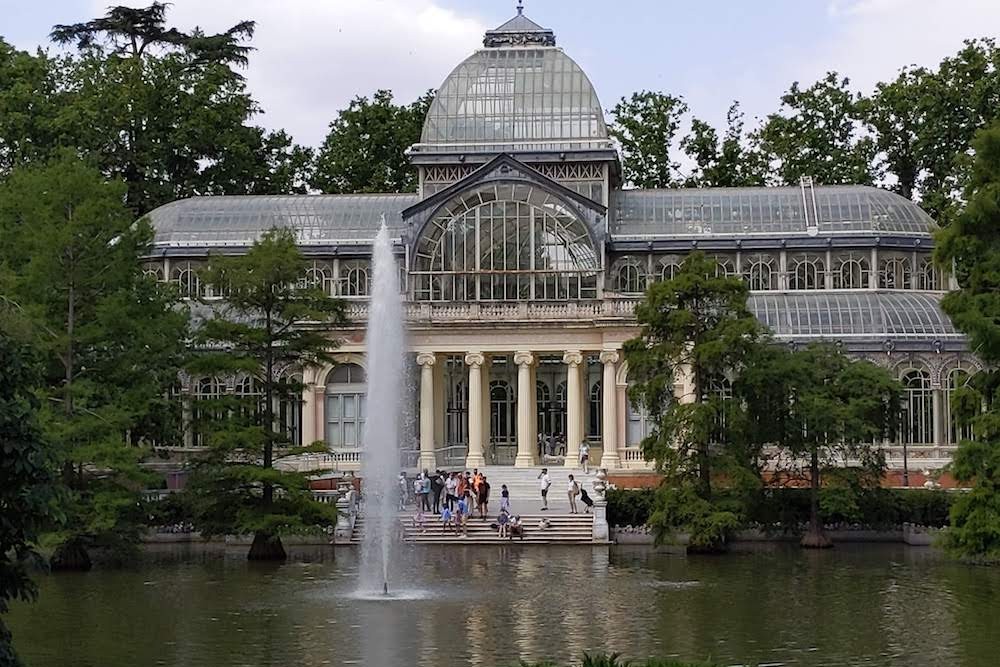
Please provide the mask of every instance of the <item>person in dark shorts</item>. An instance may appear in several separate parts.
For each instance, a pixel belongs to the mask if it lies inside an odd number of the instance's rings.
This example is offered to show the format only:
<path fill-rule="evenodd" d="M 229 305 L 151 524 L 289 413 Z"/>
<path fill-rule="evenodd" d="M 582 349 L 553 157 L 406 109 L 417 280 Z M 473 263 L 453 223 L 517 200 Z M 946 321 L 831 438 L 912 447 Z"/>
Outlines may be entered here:
<path fill-rule="evenodd" d="M 540 489 L 542 500 L 542 506 L 541 510 L 544 511 L 548 509 L 547 500 L 547 495 L 552 482 L 550 477 L 549 477 L 547 468 L 543 468 L 538 477 L 540 481 Z"/>

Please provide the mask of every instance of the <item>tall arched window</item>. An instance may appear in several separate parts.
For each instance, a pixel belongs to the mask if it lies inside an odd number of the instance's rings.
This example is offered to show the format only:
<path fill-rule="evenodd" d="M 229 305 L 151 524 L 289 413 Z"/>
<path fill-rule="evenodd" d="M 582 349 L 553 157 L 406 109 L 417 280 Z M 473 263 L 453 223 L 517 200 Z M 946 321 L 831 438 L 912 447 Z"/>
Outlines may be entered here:
<path fill-rule="evenodd" d="M 597 380 L 592 386 L 589 393 L 589 408 L 588 433 L 592 436 L 598 436 L 602 434 L 603 411 L 603 405 L 602 382 Z"/>
<path fill-rule="evenodd" d="M 714 404 L 716 412 L 710 436 L 712 443 L 723 443 L 727 440 L 728 421 L 726 412 L 728 408 L 727 403 L 733 398 L 732 382 L 727 378 L 712 378 L 708 381 L 705 393 L 708 400 Z"/>
<path fill-rule="evenodd" d="M 211 430 L 211 424 L 222 418 L 225 413 L 224 409 L 220 402 L 223 393 L 224 385 L 217 377 L 203 377 L 196 381 L 194 388 L 192 411 L 192 441 L 195 446 L 204 446 L 208 444 L 207 435 Z"/>
<path fill-rule="evenodd" d="M 865 289 L 869 287 L 870 262 L 867 257 L 859 253 L 851 253 L 834 259 L 833 282 L 834 289 Z"/>
<path fill-rule="evenodd" d="M 449 382 L 448 389 L 446 415 L 446 444 L 450 446 L 461 445 L 467 445 L 468 441 L 468 383 L 464 380 Z M 453 365 L 457 367 L 462 363 L 460 359 Z"/>
<path fill-rule="evenodd" d="M 144 278 L 151 279 L 157 282 L 163 282 L 163 270 L 161 266 L 157 264 L 148 264 L 143 267 L 142 274 Z"/>
<path fill-rule="evenodd" d="M 971 424 L 962 424 L 953 413 L 951 401 L 955 391 L 960 388 L 965 387 L 971 377 L 967 370 L 960 368 L 956 368 L 949 372 L 944 394 L 944 409 L 948 427 L 948 444 L 957 445 L 963 440 L 973 439 L 973 430 Z"/>
<path fill-rule="evenodd" d="M 902 374 L 901 379 L 905 393 L 905 399 L 902 406 L 902 413 L 900 433 L 902 443 L 920 445 L 934 443 L 934 422 L 932 392 L 929 373 L 920 369 L 909 369 Z"/>
<path fill-rule="evenodd" d="M 424 228 L 416 244 L 411 275 L 415 282 L 415 298 L 422 301 L 491 301 L 584 299 L 595 298 L 600 261 L 586 225 L 562 199 L 538 187 L 523 183 L 497 182 L 482 185 L 444 204 Z"/>
<path fill-rule="evenodd" d="M 234 394 L 237 400 L 238 408 L 240 416 L 244 419 L 251 422 L 256 423 L 258 415 L 262 412 L 261 398 L 262 394 L 261 388 L 257 378 L 248 375 L 240 378 L 236 381 L 234 389 Z"/>
<path fill-rule="evenodd" d="M 660 259 L 657 266 L 658 270 L 658 276 L 660 280 L 669 280 L 674 278 L 681 269 L 681 260 L 674 257 L 665 257 Z"/>
<path fill-rule="evenodd" d="M 340 266 L 341 284 L 341 295 L 347 297 L 361 297 L 370 295 L 369 266 L 367 262 L 356 260 L 342 262 Z"/>
<path fill-rule="evenodd" d="M 555 435 L 566 436 L 567 432 L 567 406 L 568 386 L 566 381 L 562 381 L 557 384 L 555 394 L 555 399 L 552 404 L 552 418 L 553 432 Z"/>
<path fill-rule="evenodd" d="M 793 290 L 812 290 L 825 289 L 825 268 L 823 259 L 816 255 L 802 255 L 791 258 L 789 262 L 789 288 Z"/>
<path fill-rule="evenodd" d="M 918 275 L 918 290 L 935 291 L 940 289 L 940 284 L 938 272 L 931 257 L 926 257 L 920 260 L 920 265 Z"/>
<path fill-rule="evenodd" d="M 616 264 L 614 272 L 615 280 L 615 287 L 618 292 L 629 294 L 641 293 L 645 291 L 647 283 L 647 277 L 644 264 L 641 260 L 631 257 L 621 258 Z"/>
<path fill-rule="evenodd" d="M 551 394 L 549 388 L 544 381 L 536 380 L 536 387 L 537 428 L 537 435 L 544 437 L 552 434 Z"/>
<path fill-rule="evenodd" d="M 302 383 L 303 379 L 300 373 L 292 373 L 282 378 L 281 384 L 286 395 L 278 399 L 276 417 L 281 434 L 290 446 L 299 446 L 312 443 L 303 443 L 301 428 L 303 416 Z"/>
<path fill-rule="evenodd" d="M 327 295 L 332 296 L 335 294 L 334 284 L 334 276 L 332 267 L 327 262 L 313 261 L 307 268 L 301 284 L 306 287 L 322 289 Z"/>
<path fill-rule="evenodd" d="M 885 289 L 911 289 L 911 264 L 909 259 L 905 257 L 889 257 L 880 260 L 879 265 L 879 287 Z"/>
<path fill-rule="evenodd" d="M 744 278 L 750 290 L 762 291 L 777 290 L 777 280 L 778 275 L 774 265 L 774 258 L 767 255 L 751 255 L 743 259 Z"/>
<path fill-rule="evenodd" d="M 516 418 L 515 403 L 510 385 L 505 380 L 492 380 L 490 385 L 491 442 L 496 443 L 506 444 L 516 441 Z"/>
<path fill-rule="evenodd" d="M 206 295 L 197 272 L 199 267 L 189 262 L 179 262 L 172 269 L 172 281 L 177 284 L 182 297 L 192 299 L 202 297 Z"/>
<path fill-rule="evenodd" d="M 366 417 L 366 377 L 364 369 L 353 363 L 339 364 L 328 374 L 326 383 L 325 426 L 325 440 L 331 448 L 355 449 L 363 446 L 363 430 Z"/>
<path fill-rule="evenodd" d="M 730 258 L 725 256 L 714 256 L 713 258 L 716 263 L 716 277 L 735 277 L 739 274 L 737 274 L 735 262 Z"/>

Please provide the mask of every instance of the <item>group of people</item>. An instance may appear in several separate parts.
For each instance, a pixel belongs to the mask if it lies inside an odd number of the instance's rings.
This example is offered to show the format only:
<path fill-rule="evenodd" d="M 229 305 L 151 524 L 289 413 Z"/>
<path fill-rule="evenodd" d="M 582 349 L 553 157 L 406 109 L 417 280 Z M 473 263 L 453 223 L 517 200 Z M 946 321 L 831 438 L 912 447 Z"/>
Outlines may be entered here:
<path fill-rule="evenodd" d="M 570 513 L 579 513 L 577 502 L 577 498 L 584 506 L 584 512 L 588 513 L 592 511 L 593 501 L 589 496 L 584 486 L 575 480 L 574 475 L 570 474 L 568 477 L 567 494 L 570 507 Z M 543 468 L 539 474 L 538 479 L 540 483 L 540 489 L 542 504 L 541 511 L 548 511 L 548 493 L 552 483 L 547 468 Z"/>
<path fill-rule="evenodd" d="M 414 526 L 424 531 L 425 512 L 439 517 L 443 532 L 450 530 L 456 533 L 467 534 L 467 524 L 475 511 L 484 522 L 488 518 L 491 486 L 486 476 L 477 469 L 470 472 L 449 472 L 437 470 L 432 473 L 425 470 L 410 483 L 402 471 L 399 477 L 399 509 L 405 510 L 411 485 L 416 507 Z M 520 517 L 512 514 L 508 487 L 503 483 L 500 492 L 500 504 L 497 526 L 500 536 L 512 537 L 515 533 L 521 533 Z"/>
<path fill-rule="evenodd" d="M 538 440 L 538 453 L 540 457 L 545 455 L 554 456 L 565 456 L 567 452 L 565 437 L 562 434 L 546 436 L 539 433 Z M 579 446 L 579 462 L 585 474 L 589 474 L 589 443 L 584 439 Z"/>

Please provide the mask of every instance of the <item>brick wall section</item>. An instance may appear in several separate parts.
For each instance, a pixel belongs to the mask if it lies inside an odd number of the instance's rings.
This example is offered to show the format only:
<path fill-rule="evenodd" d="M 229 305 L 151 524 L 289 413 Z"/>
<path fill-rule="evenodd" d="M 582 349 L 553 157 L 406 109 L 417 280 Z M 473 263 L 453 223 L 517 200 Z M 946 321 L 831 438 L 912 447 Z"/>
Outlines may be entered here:
<path fill-rule="evenodd" d="M 618 488 L 625 489 L 656 488 L 662 480 L 662 475 L 650 472 L 627 471 L 608 474 L 608 480 Z M 883 479 L 883 486 L 891 488 L 903 487 L 903 475 L 901 470 L 890 470 Z M 922 488 L 927 479 L 920 471 L 909 471 L 909 488 Z M 948 489 L 961 487 L 949 473 L 944 473 L 937 480 L 942 488 Z"/>

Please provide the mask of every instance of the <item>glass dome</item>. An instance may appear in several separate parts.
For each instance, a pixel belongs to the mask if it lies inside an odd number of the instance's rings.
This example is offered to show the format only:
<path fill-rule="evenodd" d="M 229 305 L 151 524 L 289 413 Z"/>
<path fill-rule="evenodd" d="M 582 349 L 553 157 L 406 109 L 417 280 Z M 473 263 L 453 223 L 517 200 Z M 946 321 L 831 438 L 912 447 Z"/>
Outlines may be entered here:
<path fill-rule="evenodd" d="M 612 149 L 602 108 L 592 84 L 577 63 L 555 46 L 553 34 L 521 15 L 487 34 L 486 48 L 477 51 L 456 67 L 441 85 L 425 119 L 420 143 L 412 147 L 415 153 L 437 153 L 514 152 Z"/>

